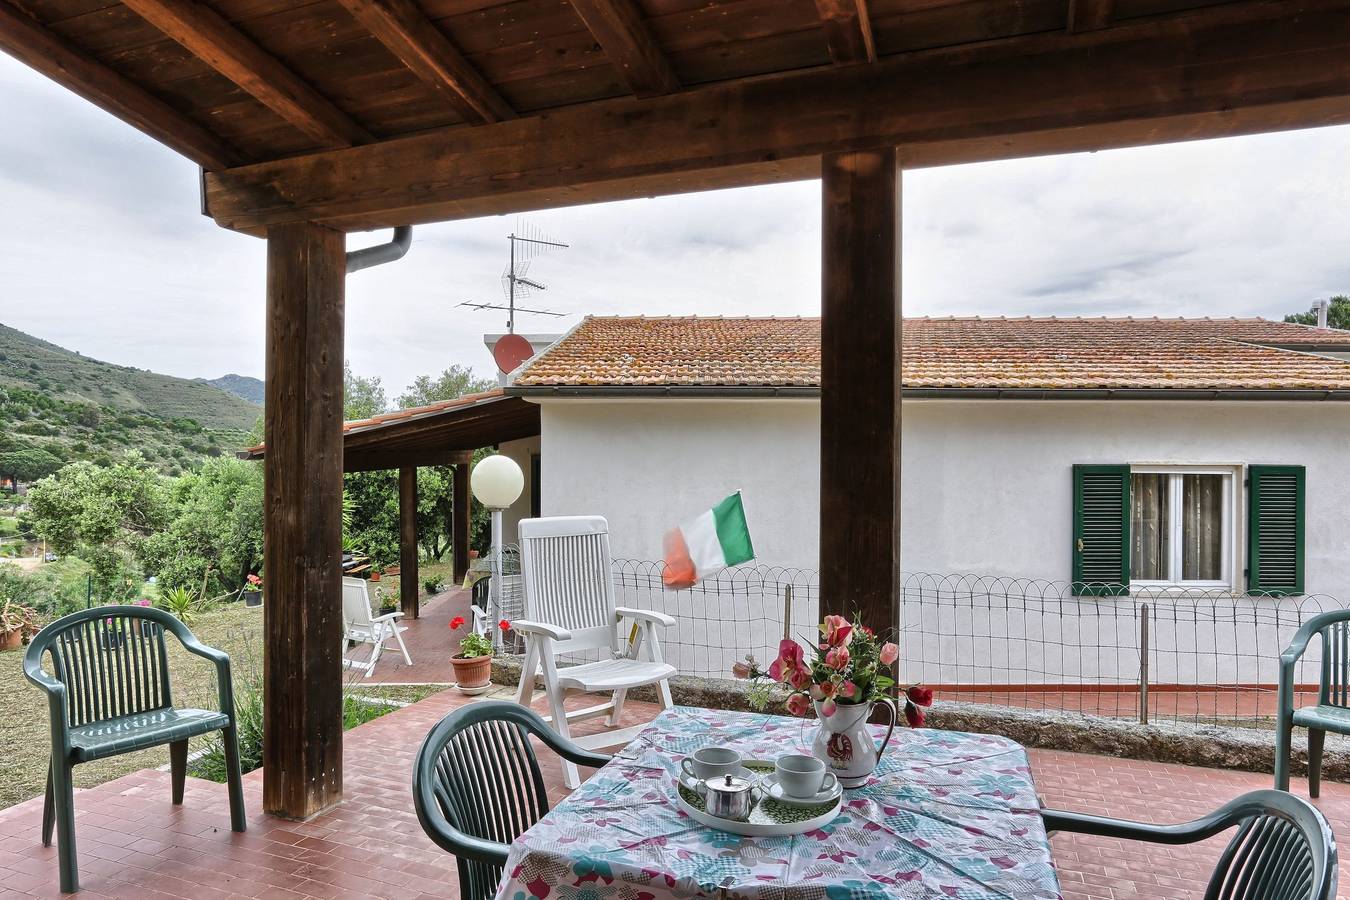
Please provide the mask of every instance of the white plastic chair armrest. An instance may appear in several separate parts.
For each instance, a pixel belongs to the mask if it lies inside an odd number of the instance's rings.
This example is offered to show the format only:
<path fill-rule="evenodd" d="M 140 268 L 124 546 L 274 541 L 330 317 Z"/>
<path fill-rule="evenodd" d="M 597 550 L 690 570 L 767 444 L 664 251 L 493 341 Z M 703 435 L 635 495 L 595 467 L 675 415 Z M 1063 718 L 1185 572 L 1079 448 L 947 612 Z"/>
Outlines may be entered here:
<path fill-rule="evenodd" d="M 573 637 L 568 630 L 554 625 L 527 620 L 514 620 L 510 623 L 512 631 L 517 631 L 527 634 L 539 635 L 555 641 L 564 641 L 569 640 Z"/>
<path fill-rule="evenodd" d="M 677 623 L 675 618 L 660 612 L 635 608 L 617 607 L 615 611 L 618 616 L 642 620 L 667 627 L 674 627 Z"/>
<path fill-rule="evenodd" d="M 396 611 L 372 618 L 371 622 L 374 624 L 390 621 L 401 617 L 405 614 L 401 611 Z"/>

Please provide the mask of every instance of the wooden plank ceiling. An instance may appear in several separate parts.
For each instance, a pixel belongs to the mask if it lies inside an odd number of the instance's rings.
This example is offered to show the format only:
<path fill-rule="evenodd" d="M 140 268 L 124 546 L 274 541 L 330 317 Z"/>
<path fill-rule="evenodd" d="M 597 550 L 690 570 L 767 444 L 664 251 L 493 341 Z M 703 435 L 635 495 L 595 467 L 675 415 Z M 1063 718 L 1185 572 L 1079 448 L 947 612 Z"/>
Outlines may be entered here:
<path fill-rule="evenodd" d="M 1203 96 L 1205 111 L 1222 113 L 1243 107 L 1344 99 L 1317 50 L 1332 55 L 1350 45 L 1350 0 L 1282 0 L 553 0 L 0 0 L 0 47 L 222 176 L 208 178 L 210 212 L 226 226 L 259 232 L 278 216 L 256 208 L 257 179 L 270 178 L 271 203 L 291 204 L 300 168 L 255 169 L 250 166 L 327 153 L 316 166 L 341 174 L 346 154 L 412 136 L 445 141 L 439 157 L 527 141 L 535 122 L 552 142 L 549 121 L 586 125 L 581 109 L 609 109 L 638 125 L 648 110 L 681 109 L 688 134 L 698 134 L 702 97 L 722 116 L 739 101 L 727 90 L 745 83 L 747 98 L 765 97 L 762 75 L 799 89 L 804 73 L 859 72 L 824 84 L 840 86 L 838 117 L 860 133 L 812 147 L 780 125 L 784 154 L 770 144 L 753 160 L 708 156 L 705 175 L 674 183 L 632 181 L 628 193 L 583 193 L 571 198 L 530 193 L 529 170 L 505 164 L 491 176 L 522 196 L 456 205 L 456 172 L 436 170 L 438 203 L 408 214 L 407 221 L 505 211 L 540 202 L 566 202 L 802 177 L 817 163 L 795 161 L 862 142 L 871 110 L 849 105 L 911 62 L 910 79 L 929 59 L 970 69 L 1021 53 L 1078 48 L 1086 60 L 1120 34 L 1160 35 L 1188 57 L 1165 72 L 1172 95 L 1185 94 L 1192 79 L 1204 80 L 1206 54 L 1225 49 L 1205 43 L 1209 24 L 1322 16 L 1315 47 L 1303 35 L 1279 67 L 1253 54 L 1254 76 Z M 1229 131 L 1303 126 L 1350 118 L 1324 105 L 1229 125 Z M 330 217 L 335 226 L 352 229 L 395 223 L 407 199 Z M 1147 97 L 1159 95 L 1156 54 L 1134 71 L 1123 65 L 1112 75 Z M 582 133 L 568 140 L 568 151 L 584 157 L 577 181 L 587 181 L 586 160 L 603 166 L 616 143 L 588 145 Z M 1130 117 L 1131 102 L 1122 97 L 1109 116 L 1076 115 L 1101 132 Z M 1045 94 L 1074 87 L 1057 82 L 1052 68 L 1038 81 L 1031 67 L 1027 75 Z M 997 139 L 1009 125 L 972 126 L 962 139 Z M 1052 150 L 987 144 L 971 157 Z M 1165 124 L 1148 134 L 1121 135 L 1115 144 L 1169 138 Z M 792 120 L 791 94 L 774 109 L 752 111 Z M 363 187 L 349 178 L 339 192 L 358 197 Z M 1154 104 L 1145 114 L 1163 121 L 1171 110 Z M 1066 115 L 1055 127 L 1074 128 L 1079 121 Z M 723 127 L 725 120 L 705 117 L 702 127 Z M 1008 102 L 1024 102 L 1020 85 Z M 942 84 L 921 84 L 932 95 Z"/>

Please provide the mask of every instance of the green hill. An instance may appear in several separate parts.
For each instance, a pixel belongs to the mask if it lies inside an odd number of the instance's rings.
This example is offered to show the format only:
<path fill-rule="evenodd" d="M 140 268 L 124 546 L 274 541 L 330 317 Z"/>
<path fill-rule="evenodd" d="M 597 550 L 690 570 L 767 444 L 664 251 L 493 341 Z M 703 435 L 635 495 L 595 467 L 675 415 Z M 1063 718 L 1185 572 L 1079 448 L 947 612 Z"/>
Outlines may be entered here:
<path fill-rule="evenodd" d="M 214 386 L 230 394 L 255 404 L 263 405 L 265 396 L 265 385 L 262 380 L 249 376 L 243 376 L 232 373 L 213 379 L 197 379 L 197 381 Z"/>
<path fill-rule="evenodd" d="M 247 434 L 261 414 L 261 407 L 204 382 L 173 377 L 94 360 L 0 324 L 0 452 L 43 449 L 63 463 L 85 458 L 103 462 L 131 449 L 139 450 L 166 472 L 174 474 L 206 456 L 229 452 L 247 444 Z"/>

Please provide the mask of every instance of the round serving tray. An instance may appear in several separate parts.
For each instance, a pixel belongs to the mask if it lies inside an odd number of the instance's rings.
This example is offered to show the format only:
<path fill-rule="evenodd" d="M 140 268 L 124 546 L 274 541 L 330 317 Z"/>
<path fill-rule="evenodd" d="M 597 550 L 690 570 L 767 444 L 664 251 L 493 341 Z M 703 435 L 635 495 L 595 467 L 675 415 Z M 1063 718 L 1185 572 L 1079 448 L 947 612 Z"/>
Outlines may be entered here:
<path fill-rule="evenodd" d="M 761 789 L 756 789 L 756 801 L 747 821 L 723 819 L 709 814 L 706 810 L 703 797 L 676 778 L 676 800 L 679 809 L 701 824 L 714 829 L 747 836 L 787 836 L 805 833 L 828 824 L 839 814 L 842 796 L 821 804 L 805 805 L 782 803 L 769 798 Z M 772 761 L 748 760 L 743 764 L 757 775 L 764 775 L 775 770 Z"/>

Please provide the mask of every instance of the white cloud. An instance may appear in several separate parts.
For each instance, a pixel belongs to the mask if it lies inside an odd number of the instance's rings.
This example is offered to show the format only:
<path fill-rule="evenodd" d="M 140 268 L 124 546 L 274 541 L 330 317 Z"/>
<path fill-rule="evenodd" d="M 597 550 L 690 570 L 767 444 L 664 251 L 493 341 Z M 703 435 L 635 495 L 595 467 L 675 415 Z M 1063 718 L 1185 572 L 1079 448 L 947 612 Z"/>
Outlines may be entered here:
<path fill-rule="evenodd" d="M 1329 294 L 1350 291 L 1350 184 L 1343 175 L 1350 152 L 1350 127 L 1178 145 L 907 172 L 904 190 L 905 308 L 909 314 L 985 314 L 1282 315 Z M 0 321 L 89 355 L 184 376 L 263 373 L 264 243 L 218 229 L 198 212 L 197 169 L 175 154 L 6 57 L 0 60 Z M 568 318 L 520 317 L 521 331 L 563 330 L 584 313 L 813 315 L 819 312 L 819 185 L 804 183 L 539 212 L 525 221 L 573 246 L 539 258 L 530 273 L 551 288 L 526 303 L 568 313 Z M 501 328 L 505 315 L 459 308 L 462 299 L 500 301 L 507 234 L 518 220 L 492 218 L 418 227 L 411 253 L 399 263 L 354 274 L 348 282 L 347 354 L 359 372 L 381 375 L 393 395 L 418 374 L 466 361 L 488 375 L 492 367 L 480 335 Z M 354 236 L 353 248 L 384 236 Z"/>

